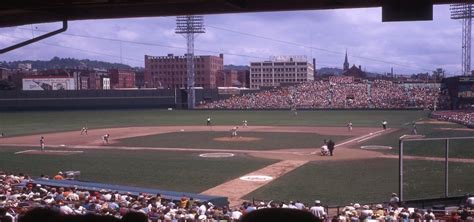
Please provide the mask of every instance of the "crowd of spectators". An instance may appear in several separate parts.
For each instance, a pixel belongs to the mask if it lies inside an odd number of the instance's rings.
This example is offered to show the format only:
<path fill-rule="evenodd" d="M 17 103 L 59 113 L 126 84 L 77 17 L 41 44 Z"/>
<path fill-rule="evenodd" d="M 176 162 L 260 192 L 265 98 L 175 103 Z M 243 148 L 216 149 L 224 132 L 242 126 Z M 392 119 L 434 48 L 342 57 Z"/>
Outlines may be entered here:
<path fill-rule="evenodd" d="M 173 201 L 162 198 L 160 194 L 148 194 L 142 193 L 137 196 L 135 196 L 130 193 L 122 193 L 105 190 L 96 191 L 82 190 L 72 187 L 50 187 L 39 184 L 30 183 L 30 178 L 22 174 L 16 175 L 0 172 L 0 221 L 3 222 L 27 221 L 22 219 L 30 210 L 38 208 L 47 209 L 58 214 L 63 216 L 78 215 L 90 215 L 106 216 L 113 221 L 124 221 L 129 213 L 139 213 L 146 216 L 147 221 L 186 221 L 190 222 L 197 221 L 208 221 L 208 219 L 225 220 L 231 221 L 233 219 L 238 220 L 247 211 L 253 208 L 249 205 L 244 205 L 236 208 L 220 207 L 216 207 L 210 202 L 200 202 L 184 196 L 179 201 Z M 61 179 L 62 175 L 58 175 L 52 178 Z M 42 180 L 48 178 L 42 176 Z"/>
<path fill-rule="evenodd" d="M 357 203 L 346 206 L 335 216 L 329 218 L 327 210 L 318 199 L 311 206 L 299 201 L 279 202 L 272 201 L 255 203 L 245 202 L 241 205 L 236 207 L 220 206 L 215 206 L 210 202 L 200 202 L 184 196 L 179 200 L 174 201 L 166 200 L 159 194 L 146 194 L 142 193 L 137 196 L 126 193 L 121 193 L 102 190 L 98 192 L 78 189 L 74 187 L 49 187 L 32 183 L 29 177 L 21 174 L 17 175 L 0 172 L 0 222 L 16 222 L 43 221 L 38 217 L 47 217 L 47 221 L 122 221 L 175 222 L 226 221 L 232 222 L 247 221 L 245 217 L 262 209 L 290 209 L 299 210 L 314 218 L 314 221 L 336 221 L 340 222 L 353 221 L 364 221 L 371 219 L 390 222 L 395 221 L 405 221 L 405 219 L 415 219 L 415 221 L 428 220 L 433 220 L 437 217 L 433 212 L 399 206 L 399 199 L 394 193 L 386 205 L 379 204 L 373 205 L 361 205 Z M 467 207 L 474 208 L 474 197 L 469 197 L 463 209 L 457 210 L 450 216 L 464 220 L 473 219 Z M 50 219 L 60 217 L 65 220 Z M 57 175 L 56 179 L 61 179 L 61 175 Z"/>
<path fill-rule="evenodd" d="M 348 79 L 337 79 L 329 81 L 311 81 L 292 86 L 277 88 L 270 90 L 247 94 L 240 96 L 234 96 L 228 99 L 203 104 L 197 108 L 210 109 L 279 109 L 302 108 L 309 109 L 313 108 L 334 109 L 348 109 L 355 108 L 364 109 L 368 108 L 385 109 L 403 109 L 408 108 L 429 109 L 433 109 L 435 105 L 446 101 L 440 99 L 440 91 L 438 88 L 418 86 L 420 87 L 408 87 L 385 80 L 376 80 L 372 82 L 365 82 L 359 83 L 353 82 Z"/>
<path fill-rule="evenodd" d="M 453 122 L 465 125 L 471 128 L 474 128 L 474 110 L 466 110 L 458 111 L 460 110 L 456 111 L 438 111 L 431 113 L 431 117 L 442 121 L 446 121 Z"/>

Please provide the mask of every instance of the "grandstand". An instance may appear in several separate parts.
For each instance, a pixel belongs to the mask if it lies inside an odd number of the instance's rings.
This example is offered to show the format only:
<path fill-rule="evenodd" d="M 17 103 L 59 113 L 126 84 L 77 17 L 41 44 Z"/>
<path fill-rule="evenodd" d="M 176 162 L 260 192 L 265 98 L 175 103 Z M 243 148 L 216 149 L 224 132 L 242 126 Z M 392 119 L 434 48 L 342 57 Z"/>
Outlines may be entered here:
<path fill-rule="evenodd" d="M 32 181 L 29 176 L 0 172 L 0 209 L 6 209 L 0 212 L 0 221 L 27 221 L 28 216 L 22 217 L 27 210 L 39 207 L 47 208 L 64 216 L 93 214 L 98 215 L 108 216 L 118 221 L 126 221 L 127 214 L 138 212 L 147 216 L 148 221 L 182 221 L 186 222 L 203 221 L 227 221 L 236 222 L 241 220 L 243 216 L 256 210 L 268 208 L 280 209 L 284 208 L 314 213 L 317 208 L 322 212 L 314 221 L 320 221 L 321 219 L 343 221 L 361 221 L 371 219 L 379 221 L 397 221 L 405 219 L 428 221 L 472 221 L 474 198 L 470 196 L 441 199 L 435 199 L 418 201 L 400 202 L 395 194 L 384 203 L 361 204 L 357 203 L 344 206 L 324 206 L 317 200 L 315 204 L 290 201 L 286 202 L 258 201 L 245 202 L 239 206 L 221 205 L 219 198 L 212 199 L 202 196 L 189 196 L 185 193 L 179 198 L 174 198 L 172 194 L 163 195 L 155 190 L 142 190 L 135 188 L 65 180 L 58 174 L 52 179 L 44 177 Z M 126 190 L 131 189 L 136 192 L 130 192 Z"/>
<path fill-rule="evenodd" d="M 205 109 L 290 109 L 292 106 L 300 109 L 432 109 L 436 106 L 441 107 L 447 106 L 447 101 L 440 98 L 440 89 L 422 85 L 414 87 L 406 87 L 402 84 L 398 84 L 387 80 L 362 81 L 358 82 L 346 81 L 336 81 L 332 79 L 329 81 L 311 81 L 292 86 L 283 87 L 229 98 L 224 100 L 216 101 L 202 105 L 198 108 Z"/>

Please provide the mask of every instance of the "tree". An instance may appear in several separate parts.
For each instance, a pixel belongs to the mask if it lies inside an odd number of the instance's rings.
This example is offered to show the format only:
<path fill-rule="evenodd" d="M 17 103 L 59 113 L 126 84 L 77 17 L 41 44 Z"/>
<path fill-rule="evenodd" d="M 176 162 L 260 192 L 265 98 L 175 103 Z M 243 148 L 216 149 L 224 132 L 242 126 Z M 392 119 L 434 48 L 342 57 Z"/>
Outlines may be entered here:
<path fill-rule="evenodd" d="M 445 76 L 445 70 L 444 70 L 441 68 L 437 68 L 437 69 L 433 71 L 432 76 L 432 78 L 436 80 L 440 80 L 444 78 Z"/>

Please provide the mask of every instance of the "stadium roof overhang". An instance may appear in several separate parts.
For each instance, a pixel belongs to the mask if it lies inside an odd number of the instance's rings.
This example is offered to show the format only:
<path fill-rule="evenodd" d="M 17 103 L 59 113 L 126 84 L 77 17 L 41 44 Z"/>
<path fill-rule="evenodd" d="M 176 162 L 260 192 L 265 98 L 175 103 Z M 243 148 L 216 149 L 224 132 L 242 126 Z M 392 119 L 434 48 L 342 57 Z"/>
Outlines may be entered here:
<path fill-rule="evenodd" d="M 191 14 L 209 14 L 253 12 L 276 11 L 299 10 L 332 9 L 352 8 L 375 7 L 381 7 L 385 4 L 392 2 L 398 3 L 401 0 L 141 0 L 139 1 L 131 0 L 46 0 L 36 1 L 32 0 L 24 1 L 5 0 L 0 6 L 0 27 L 16 26 L 20 25 L 61 21 L 68 20 L 101 19 L 138 17 L 169 16 Z M 410 3 L 422 1 L 432 4 L 467 3 L 473 0 L 402 0 Z"/>

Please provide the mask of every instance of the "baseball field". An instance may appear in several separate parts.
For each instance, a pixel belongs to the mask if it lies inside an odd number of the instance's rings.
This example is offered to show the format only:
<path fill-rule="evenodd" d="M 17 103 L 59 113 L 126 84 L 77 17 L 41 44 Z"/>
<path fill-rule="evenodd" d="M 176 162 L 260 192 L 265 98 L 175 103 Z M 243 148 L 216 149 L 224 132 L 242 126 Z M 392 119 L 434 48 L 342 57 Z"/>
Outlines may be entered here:
<path fill-rule="evenodd" d="M 309 203 L 318 198 L 326 204 L 346 204 L 350 202 L 370 202 L 387 201 L 391 193 L 398 191 L 398 137 L 411 133 L 414 120 L 420 137 L 441 137 L 474 136 L 474 131 L 457 124 L 432 120 L 428 118 L 429 111 L 300 111 L 295 115 L 289 111 L 195 111 L 146 109 L 140 110 L 50 111 L 34 112 L 0 112 L 0 130 L 4 135 L 0 140 L 0 170 L 27 173 L 34 177 L 42 174 L 53 175 L 59 171 L 72 170 L 81 171 L 81 180 L 164 189 L 168 190 L 228 196 L 232 203 L 255 198 L 265 200 L 299 200 Z M 444 150 L 442 142 L 410 142 L 405 145 L 405 199 L 440 197 L 444 195 Z M 462 195 L 474 191 L 474 181 L 470 175 L 474 175 L 474 140 L 463 140 L 450 143 L 450 195 Z M 319 149 L 325 139 L 332 139 L 336 145 L 334 156 L 319 156 Z M 46 152 L 39 152 L 39 139 L 43 135 L 45 139 Z M 231 129 L 238 126 L 238 137 L 231 137 Z M 380 123 L 384 120 L 388 122 L 388 130 L 383 130 Z M 111 134 L 107 144 L 101 139 L 104 134 Z M 88 134 L 82 136 L 80 132 L 82 127 L 88 127 Z M 206 120 L 210 116 L 212 125 L 206 127 Z M 348 122 L 353 122 L 353 131 L 348 130 Z M 243 120 L 248 120 L 248 128 L 242 125 Z M 250 180 L 241 180 L 245 176 L 250 176 Z M 360 149 L 364 146 L 371 149 Z"/>

